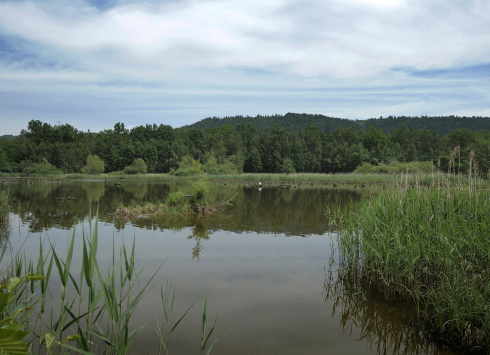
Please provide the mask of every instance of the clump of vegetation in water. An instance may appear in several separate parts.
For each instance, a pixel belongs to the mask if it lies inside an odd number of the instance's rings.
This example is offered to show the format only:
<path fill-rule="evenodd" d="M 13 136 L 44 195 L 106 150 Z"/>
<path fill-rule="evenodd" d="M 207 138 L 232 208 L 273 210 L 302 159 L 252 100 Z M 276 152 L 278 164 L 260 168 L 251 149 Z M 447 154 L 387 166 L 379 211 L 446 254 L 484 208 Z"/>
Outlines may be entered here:
<path fill-rule="evenodd" d="M 191 182 L 191 195 L 186 195 L 181 190 L 177 191 L 171 192 L 163 203 L 152 203 L 148 202 L 142 205 L 133 203 L 129 206 L 119 206 L 116 210 L 115 215 L 121 217 L 135 217 L 144 215 L 165 216 L 181 216 L 204 212 L 213 212 L 221 205 L 229 204 L 236 195 L 229 199 L 215 203 L 210 203 L 208 196 L 212 186 L 207 178 L 203 178 Z"/>
<path fill-rule="evenodd" d="M 482 188 L 481 177 L 470 155 L 470 179 L 467 186 L 450 187 L 451 183 L 446 179 L 436 179 L 429 188 L 399 184 L 397 189 L 365 200 L 345 215 L 337 211 L 332 211 L 331 221 L 337 228 L 337 236 L 340 255 L 340 270 L 345 274 L 348 270 L 355 278 L 367 280 L 374 287 L 379 287 L 390 298 L 405 297 L 413 301 L 420 317 L 440 337 L 457 346 L 490 351 L 490 252 L 490 192 Z"/>

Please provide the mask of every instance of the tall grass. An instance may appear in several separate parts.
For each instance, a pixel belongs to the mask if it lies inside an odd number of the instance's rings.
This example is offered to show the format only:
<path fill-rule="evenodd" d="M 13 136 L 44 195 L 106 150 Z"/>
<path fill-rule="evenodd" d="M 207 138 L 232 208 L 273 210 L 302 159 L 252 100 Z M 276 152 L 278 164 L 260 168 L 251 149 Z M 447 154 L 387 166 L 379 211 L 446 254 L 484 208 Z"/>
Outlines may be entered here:
<path fill-rule="evenodd" d="M 400 188 L 392 192 L 386 192 L 365 200 L 345 215 L 338 210 L 330 211 L 331 223 L 337 227 L 337 239 L 340 256 L 340 269 L 350 271 L 355 278 L 366 280 L 382 290 L 388 298 L 406 297 L 412 301 L 421 320 L 425 321 L 438 336 L 449 342 L 458 346 L 490 351 L 490 223 L 490 192 L 482 189 L 479 179 L 473 179 L 467 187 L 450 188 L 449 181 L 435 181 L 432 188 L 407 189 L 400 184 Z"/>
<path fill-rule="evenodd" d="M 11 209 L 11 198 L 8 190 L 3 190 L 1 191 L 0 192 L 0 222 L 2 222 L 7 218 L 9 213 Z"/>
<path fill-rule="evenodd" d="M 39 257 L 36 262 L 19 252 L 4 269 L 0 271 L 0 278 L 5 281 L 19 278 L 23 275 L 40 275 L 38 286 L 27 278 L 16 290 L 15 302 L 8 305 L 0 315 L 0 321 L 14 314 L 19 314 L 20 309 L 28 310 L 20 314 L 19 322 L 29 333 L 25 340 L 33 354 L 61 352 L 60 345 L 81 354 L 127 354 L 143 325 L 132 326 L 131 319 L 136 309 L 150 289 L 153 280 L 163 264 L 157 270 L 146 282 L 142 282 L 141 276 L 148 262 L 139 271 L 135 267 L 135 239 L 129 249 L 124 242 L 117 252 L 113 242 L 112 260 L 109 264 L 106 271 L 102 271 L 97 257 L 98 249 L 98 212 L 95 217 L 95 225 L 90 222 L 88 234 L 82 229 L 82 264 L 80 270 L 71 270 L 76 232 L 75 228 L 69 241 L 66 258 L 62 259 L 53 244 L 47 240 L 39 242 Z M 159 348 L 159 353 L 169 354 L 170 344 L 170 335 L 180 323 L 190 308 L 173 324 L 173 312 L 175 297 L 175 290 L 169 282 L 161 291 L 163 313 L 156 315 L 158 336 L 155 340 L 155 349 Z M 50 285 L 52 282 L 61 284 L 60 295 L 60 304 L 55 303 L 54 290 Z M 207 297 L 206 295 L 201 323 L 205 329 Z M 5 247 L 0 255 L 0 262 L 6 263 L 5 258 Z M 207 335 L 207 340 L 211 336 L 213 328 Z M 207 348 L 209 354 L 214 343 Z M 0 351 L 5 350 L 0 343 Z M 169 296 L 174 293 L 170 303 Z"/>

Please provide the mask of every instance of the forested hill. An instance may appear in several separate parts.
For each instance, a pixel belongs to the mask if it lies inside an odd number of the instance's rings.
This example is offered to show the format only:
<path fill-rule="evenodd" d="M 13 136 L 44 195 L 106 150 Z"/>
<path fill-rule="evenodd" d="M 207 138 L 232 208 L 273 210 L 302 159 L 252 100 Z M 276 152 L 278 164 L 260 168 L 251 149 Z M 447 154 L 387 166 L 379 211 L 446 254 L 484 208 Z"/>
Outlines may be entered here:
<path fill-rule="evenodd" d="M 309 126 L 316 126 L 318 130 L 325 132 L 333 132 L 337 130 L 337 127 L 342 126 L 346 128 L 353 127 L 357 129 L 368 129 L 370 125 L 382 129 L 385 133 L 389 133 L 393 129 L 399 129 L 404 125 L 410 128 L 417 129 L 433 130 L 443 135 L 447 135 L 456 129 L 461 128 L 465 128 L 475 132 L 481 129 L 490 130 L 490 117 L 482 117 L 437 116 L 433 117 L 423 116 L 419 117 L 393 116 L 376 118 L 372 118 L 367 120 L 352 120 L 325 116 L 318 114 L 308 114 L 288 113 L 285 115 L 261 116 L 252 117 L 248 116 L 238 116 L 219 118 L 218 117 L 206 118 L 191 125 L 184 126 L 185 129 L 197 129 L 204 130 L 207 128 L 217 128 L 227 125 L 231 125 L 236 128 L 241 123 L 248 123 L 260 130 L 277 125 L 284 128 L 291 133 L 297 133 Z"/>
<path fill-rule="evenodd" d="M 256 117 L 244 116 L 238 116 L 219 118 L 218 117 L 206 118 L 191 125 L 183 126 L 187 129 L 197 129 L 204 130 L 208 128 L 218 128 L 227 125 L 231 125 L 236 128 L 241 123 L 249 124 L 256 127 L 260 131 L 267 127 L 272 128 L 275 124 L 291 133 L 297 133 L 309 126 L 316 126 L 318 130 L 325 132 L 331 132 L 336 131 L 337 127 L 341 126 L 346 127 L 351 127 L 357 122 L 352 120 L 330 117 L 318 114 L 306 114 L 288 113 L 285 115 L 279 115 L 265 116 L 257 115 Z"/>

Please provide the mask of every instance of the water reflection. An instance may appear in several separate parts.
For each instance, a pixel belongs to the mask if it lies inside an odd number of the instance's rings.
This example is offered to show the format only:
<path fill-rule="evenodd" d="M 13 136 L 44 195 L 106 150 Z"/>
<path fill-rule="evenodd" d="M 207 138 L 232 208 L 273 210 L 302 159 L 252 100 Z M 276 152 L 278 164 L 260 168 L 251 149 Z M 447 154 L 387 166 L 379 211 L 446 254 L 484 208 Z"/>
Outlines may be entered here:
<path fill-rule="evenodd" d="M 113 181 L 79 181 L 63 183 L 38 183 L 32 184 L 22 181 L 10 187 L 14 196 L 20 199 L 22 207 L 17 213 L 23 222 L 28 222 L 34 233 L 52 228 L 71 229 L 77 223 L 87 218 L 90 210 L 99 209 L 99 217 L 102 222 L 113 223 L 118 231 L 130 224 L 141 228 L 163 230 L 168 229 L 179 230 L 185 227 L 193 227 L 196 220 L 192 218 L 177 220 L 166 219 L 140 218 L 129 220 L 118 220 L 113 215 L 118 205 L 124 204 L 163 201 L 171 191 L 179 189 L 189 192 L 191 186 L 181 181 L 121 180 L 121 187 L 115 186 Z M 327 203 L 332 206 L 340 206 L 345 209 L 351 202 L 357 202 L 363 197 L 362 192 L 351 189 L 329 189 L 322 186 L 314 187 L 303 187 L 293 190 L 282 190 L 273 185 L 260 189 L 236 185 L 217 185 L 211 190 L 210 197 L 211 201 L 221 201 L 237 194 L 232 206 L 223 206 L 220 213 L 205 217 L 202 222 L 208 230 L 219 229 L 240 233 L 249 232 L 307 236 L 313 234 L 325 234 L 328 230 L 328 226 L 323 214 L 323 206 Z M 75 200 L 69 201 L 67 197 L 71 197 Z"/>
<path fill-rule="evenodd" d="M 201 250 L 203 249 L 202 242 L 210 239 L 210 234 L 211 236 L 212 232 L 210 233 L 205 225 L 202 220 L 198 220 L 195 225 L 192 229 L 192 235 L 191 235 L 186 238 L 191 239 L 196 241 L 196 245 L 193 247 L 192 252 L 192 258 L 195 259 L 199 260 Z"/>
<path fill-rule="evenodd" d="M 120 219 L 113 214 L 119 204 L 163 201 L 171 191 L 179 189 L 190 193 L 190 186 L 183 181 L 168 181 L 120 180 L 122 186 L 116 187 L 113 181 L 79 181 L 64 183 L 28 183 L 23 180 L 9 186 L 12 195 L 22 201 L 13 211 L 19 220 L 19 233 L 13 228 L 11 240 L 19 236 L 54 228 L 72 230 L 76 224 L 86 221 L 98 207 L 101 235 L 112 236 L 116 232 L 128 231 L 136 237 L 142 264 L 152 257 L 157 265 L 167 257 L 171 259 L 167 266 L 171 270 L 170 275 L 181 283 L 184 305 L 192 303 L 198 294 L 209 286 L 212 301 L 220 306 L 220 328 L 235 327 L 220 342 L 216 354 L 251 354 L 263 349 L 264 353 L 278 352 L 282 354 L 324 354 L 326 348 L 331 353 L 352 353 L 455 354 L 445 350 L 418 327 L 416 318 L 403 303 L 386 302 L 382 294 L 362 280 L 354 280 L 345 275 L 337 277 L 334 269 L 327 273 L 324 289 L 324 264 L 328 259 L 328 239 L 329 227 L 323 211 L 325 204 L 345 210 L 370 194 L 369 189 L 333 188 L 318 185 L 289 190 L 280 190 L 277 185 L 266 186 L 260 190 L 240 184 L 217 185 L 210 192 L 211 201 L 221 201 L 237 194 L 232 206 L 224 206 L 218 213 L 202 216 Z M 186 330 L 193 329 L 190 324 L 176 341 L 179 354 L 191 353 L 187 345 L 195 340 Z M 160 302 L 159 296 L 149 296 L 148 306 L 142 307 L 140 316 L 147 314 L 152 319 L 154 315 L 153 304 Z M 154 343 L 142 341 L 135 346 L 139 353 L 142 346 L 147 346 L 149 352 L 154 350 Z M 112 250 L 111 238 L 100 238 L 102 249 Z M 9 229 L 0 227 L 0 243 L 9 238 Z M 323 313 L 331 307 L 333 318 Z M 319 295 L 323 288 L 325 304 Z M 342 330 L 351 336 L 340 337 Z M 76 198 L 68 202 L 67 196 Z"/>
<path fill-rule="evenodd" d="M 324 295 L 326 302 L 333 302 L 332 318 L 340 316 L 339 323 L 345 333 L 360 332 L 359 340 L 366 341 L 372 353 L 379 354 L 404 354 L 409 355 L 428 354 L 447 355 L 456 353 L 451 350 L 445 350 L 445 347 L 430 336 L 419 323 L 417 315 L 412 304 L 407 301 L 398 301 L 388 300 L 384 293 L 370 281 L 360 277 L 352 272 L 345 272 L 341 271 L 335 272 L 330 269 L 326 274 Z"/>

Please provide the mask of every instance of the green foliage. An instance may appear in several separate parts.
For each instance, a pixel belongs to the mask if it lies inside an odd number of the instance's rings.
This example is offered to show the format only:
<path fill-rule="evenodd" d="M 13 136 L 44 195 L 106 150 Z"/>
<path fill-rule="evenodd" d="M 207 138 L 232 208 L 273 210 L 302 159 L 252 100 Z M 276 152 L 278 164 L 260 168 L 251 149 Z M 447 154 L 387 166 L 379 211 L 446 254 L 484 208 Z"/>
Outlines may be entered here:
<path fill-rule="evenodd" d="M 191 177 L 201 175 L 203 171 L 210 175 L 230 175 L 236 173 L 281 173 L 285 160 L 292 161 L 295 172 L 324 173 L 349 173 L 367 162 L 373 166 L 369 171 L 392 171 L 387 167 L 393 159 L 403 164 L 441 159 L 441 170 L 448 171 L 450 163 L 447 154 L 459 146 L 457 170 L 466 175 L 469 165 L 468 154 L 473 149 L 480 173 L 489 169 L 487 147 L 490 143 L 490 133 L 480 128 L 490 128 L 490 119 L 481 117 L 464 118 L 460 117 L 392 117 L 358 121 L 315 115 L 289 113 L 285 115 L 246 117 L 235 117 L 206 119 L 190 128 L 173 128 L 169 126 L 146 125 L 127 129 L 123 123 L 117 123 L 113 129 L 104 130 L 96 134 L 80 132 L 68 125 L 54 126 L 37 121 L 29 122 L 28 129 L 14 139 L 0 139 L 0 173 L 19 173 L 42 169 L 33 166 L 34 162 L 48 162 L 64 173 L 80 173 L 88 157 L 98 155 L 103 161 L 106 172 L 123 172 L 127 174 L 168 173 L 177 176 Z"/>
<path fill-rule="evenodd" d="M 182 206 L 188 204 L 189 200 L 188 199 L 182 191 L 175 191 L 170 193 L 165 201 L 165 204 L 169 206 Z"/>
<path fill-rule="evenodd" d="M 286 159 L 288 158 L 284 159 L 281 168 L 281 172 L 286 174 L 295 173 L 294 162 L 290 159 Z"/>
<path fill-rule="evenodd" d="M 207 174 L 216 175 L 233 174 L 237 174 L 238 172 L 237 166 L 230 161 L 228 160 L 221 164 L 218 163 L 216 158 L 213 153 L 208 158 L 207 162 L 203 165 L 203 169 Z"/>
<path fill-rule="evenodd" d="M 192 185 L 192 191 L 194 198 L 194 204 L 201 205 L 205 205 L 208 203 L 207 199 L 210 189 L 211 191 L 212 186 L 208 179 L 207 178 L 203 178 L 192 182 L 191 187 Z"/>
<path fill-rule="evenodd" d="M 0 191 L 0 222 L 8 217 L 8 215 L 11 209 L 11 197 L 8 190 L 4 190 Z"/>
<path fill-rule="evenodd" d="M 408 166 L 410 173 L 415 173 L 428 174 L 432 172 L 430 162 L 419 162 L 401 163 L 393 159 L 389 164 L 380 163 L 379 165 L 373 165 L 370 163 L 366 162 L 359 166 L 354 170 L 354 173 L 363 174 L 373 174 L 384 173 L 388 174 L 397 173 L 401 173 L 402 171 L 406 171 Z"/>
<path fill-rule="evenodd" d="M 22 339 L 29 335 L 30 331 L 23 324 L 18 322 L 17 318 L 21 313 L 30 311 L 33 307 L 17 308 L 10 307 L 15 303 L 17 296 L 16 290 L 22 283 L 30 281 L 39 281 L 44 279 L 44 277 L 35 275 L 27 275 L 21 278 L 17 277 L 10 277 L 7 282 L 0 287 L 0 314 L 2 314 L 2 318 L 0 321 L 0 353 L 4 354 L 15 355 L 28 354 L 28 345 Z"/>
<path fill-rule="evenodd" d="M 202 166 L 199 161 L 193 159 L 189 156 L 184 156 L 180 163 L 179 164 L 179 168 L 173 173 L 177 176 L 182 177 L 187 177 L 192 176 L 199 175 L 203 173 L 203 169 Z"/>
<path fill-rule="evenodd" d="M 367 120 L 352 120 L 332 117 L 316 114 L 310 114 L 288 113 L 284 115 L 278 115 L 266 116 L 258 115 L 254 117 L 248 116 L 237 116 L 220 118 L 216 117 L 211 117 L 203 119 L 191 125 L 185 126 L 186 129 L 197 129 L 204 130 L 212 128 L 216 129 L 225 125 L 230 125 L 238 129 L 242 126 L 250 125 L 255 127 L 260 131 L 275 125 L 285 128 L 287 132 L 294 133 L 298 133 L 309 126 L 316 126 L 321 132 L 335 132 L 339 127 L 361 129 L 367 130 L 370 126 L 382 130 L 385 134 L 389 133 L 394 129 L 400 129 L 405 125 L 415 130 L 434 130 L 443 135 L 447 135 L 459 128 L 464 127 L 472 131 L 476 131 L 481 129 L 490 130 L 490 117 L 477 117 L 437 116 L 432 117 L 424 116 L 418 117 L 394 116 L 376 118 L 372 118 Z"/>
<path fill-rule="evenodd" d="M 29 174 L 32 175 L 42 175 L 59 174 L 63 174 L 63 172 L 55 167 L 55 166 L 47 162 L 42 162 L 44 163 L 35 163 L 23 169 L 23 173 Z"/>
<path fill-rule="evenodd" d="M 0 172 L 4 172 L 9 173 L 13 171 L 11 164 L 8 160 L 6 152 L 2 152 L 0 155 Z"/>
<path fill-rule="evenodd" d="M 412 300 L 415 308 L 433 331 L 446 341 L 472 349 L 479 348 L 487 352 L 490 348 L 490 314 L 487 309 L 490 299 L 490 262 L 488 250 L 490 250 L 490 225 L 486 222 L 490 217 L 489 191 L 463 188 L 435 188 L 431 190 L 410 189 L 381 194 L 364 200 L 353 210 L 346 215 L 336 211 L 330 221 L 337 229 L 341 271 L 377 284 L 386 295 L 403 295 Z"/>
<path fill-rule="evenodd" d="M 262 163 L 260 154 L 258 150 L 254 147 L 247 156 L 244 163 L 244 172 L 251 173 L 257 173 L 262 172 Z"/>
<path fill-rule="evenodd" d="M 82 172 L 85 174 L 102 174 L 104 171 L 104 162 L 96 155 L 89 155 L 87 158 L 86 165 L 82 168 Z"/>
<path fill-rule="evenodd" d="M 139 158 L 134 160 L 133 164 L 125 167 L 123 171 L 124 174 L 129 174 L 133 175 L 138 174 L 147 174 L 148 171 L 147 166 L 143 159 Z"/>
<path fill-rule="evenodd" d="M 80 270 L 76 271 L 79 277 L 75 277 L 72 269 L 75 235 L 75 229 L 69 242 L 66 259 L 62 260 L 52 244 L 48 253 L 44 252 L 42 240 L 39 246 L 39 257 L 33 261 L 24 256 L 16 256 L 0 274 L 8 282 L 0 286 L 0 318 L 0 354 L 22 355 L 32 353 L 44 353 L 44 346 L 47 354 L 62 353 L 61 347 L 74 352 L 86 355 L 95 353 L 114 354 L 127 354 L 130 350 L 138 331 L 144 327 L 140 324 L 133 327 L 131 318 L 137 306 L 148 292 L 150 285 L 162 266 L 156 269 L 155 273 L 143 283 L 139 278 L 146 265 L 140 270 L 135 269 L 135 239 L 131 248 L 127 249 L 123 239 L 120 251 L 112 255 L 112 262 L 101 272 L 97 255 L 98 247 L 98 215 L 96 215 L 94 227 L 89 217 L 91 234 L 87 236 L 83 230 L 81 237 L 82 247 L 81 254 L 82 262 Z M 172 325 L 174 298 L 169 302 L 163 302 L 163 319 L 169 326 L 168 331 L 159 328 L 157 341 L 163 344 L 168 355 L 170 335 L 188 312 L 190 308 Z M 50 287 L 49 282 L 52 278 L 52 268 L 56 268 L 55 281 L 61 296 L 53 296 L 54 287 Z M 162 288 L 162 297 L 168 300 L 173 285 Z M 23 269 L 29 271 L 23 278 L 19 276 Z M 0 263 L 5 254 L 5 247 L 0 256 Z M 39 287 L 35 287 L 34 282 L 39 282 Z M 67 331 L 76 333 L 67 336 Z M 73 346 L 67 342 L 76 342 Z M 70 294 L 66 291 L 71 288 Z"/>

